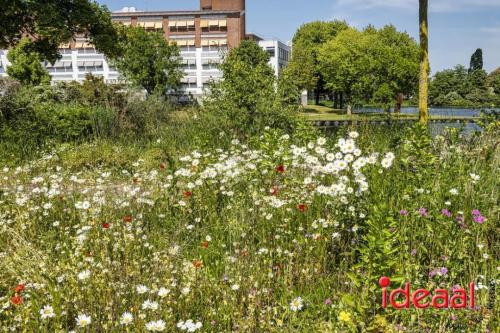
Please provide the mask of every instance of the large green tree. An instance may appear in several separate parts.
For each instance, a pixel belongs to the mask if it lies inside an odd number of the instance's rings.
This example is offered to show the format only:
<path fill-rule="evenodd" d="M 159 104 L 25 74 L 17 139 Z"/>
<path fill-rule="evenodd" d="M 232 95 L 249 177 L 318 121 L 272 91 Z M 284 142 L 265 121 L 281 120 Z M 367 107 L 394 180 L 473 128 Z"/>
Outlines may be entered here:
<path fill-rule="evenodd" d="M 116 32 L 113 26 L 110 13 L 105 7 L 89 0 L 9 0 L 1 2 L 0 19 L 0 48 L 9 48 L 14 46 L 25 36 L 30 36 L 34 42 L 29 47 L 43 56 L 43 58 L 53 62 L 59 57 L 58 48 L 61 43 L 67 42 L 77 34 L 87 34 L 91 41 L 97 49 L 109 56 L 115 56 L 117 51 L 115 47 Z"/>
<path fill-rule="evenodd" d="M 418 45 L 408 34 L 399 32 L 391 25 L 378 30 L 370 26 L 362 31 L 351 28 L 342 31 L 333 39 L 323 45 L 319 52 L 318 60 L 328 88 L 337 91 L 343 92 L 346 100 L 349 114 L 353 104 L 374 103 L 387 110 L 396 102 L 398 95 L 410 96 L 415 90 L 418 79 Z"/>
<path fill-rule="evenodd" d="M 11 64 L 7 69 L 7 74 L 11 77 L 17 80 L 24 85 L 38 85 L 50 82 L 51 78 L 47 71 L 41 62 L 42 58 L 39 53 L 33 51 L 32 42 L 29 38 L 23 38 L 17 45 L 8 52 L 7 57 Z"/>
<path fill-rule="evenodd" d="M 429 36 L 428 23 L 428 0 L 419 0 L 419 25 L 420 47 L 420 66 L 419 89 L 419 122 L 423 124 L 427 124 L 429 119 L 428 106 L 428 97 L 429 75 L 430 70 L 428 48 L 428 40 Z"/>
<path fill-rule="evenodd" d="M 230 132 L 241 137 L 250 134 L 261 133 L 266 126 L 285 129 L 291 129 L 296 118 L 296 114 L 292 116 L 292 111 L 297 109 L 297 91 L 290 83 L 287 76 L 283 75 L 277 80 L 272 69 L 269 64 L 269 55 L 255 41 L 242 41 L 240 46 L 229 51 L 220 67 L 223 72 L 222 80 L 212 83 L 209 93 L 205 97 L 203 104 L 207 114 L 213 115 L 217 123 L 214 127 L 219 131 Z"/>
<path fill-rule="evenodd" d="M 316 21 L 302 25 L 295 34 L 293 40 L 293 48 L 291 60 L 286 70 L 300 89 L 305 89 L 315 92 L 316 103 L 319 103 L 320 94 L 324 92 L 325 88 L 325 81 L 318 58 L 318 53 L 323 44 L 333 39 L 339 32 L 348 28 L 347 22 L 341 21 L 334 21 L 328 22 Z"/>
<path fill-rule="evenodd" d="M 178 87 L 183 76 L 180 60 L 180 52 L 178 47 L 174 44 L 169 44 L 162 34 L 146 31 L 140 27 L 120 27 L 120 41 L 119 43 L 121 55 L 114 62 L 119 71 L 129 82 L 145 89 L 148 94 L 158 93 L 163 94 L 170 90 Z"/>
<path fill-rule="evenodd" d="M 349 114 L 353 104 L 365 100 L 367 96 L 371 94 L 372 90 L 372 78 L 374 78 L 373 64 L 367 51 L 371 43 L 375 42 L 374 34 L 361 32 L 353 28 L 349 28 L 340 32 L 337 37 L 324 44 L 318 53 L 318 60 L 321 65 L 321 72 L 324 73 L 327 86 L 330 89 L 343 92 L 347 103 L 347 110 Z"/>

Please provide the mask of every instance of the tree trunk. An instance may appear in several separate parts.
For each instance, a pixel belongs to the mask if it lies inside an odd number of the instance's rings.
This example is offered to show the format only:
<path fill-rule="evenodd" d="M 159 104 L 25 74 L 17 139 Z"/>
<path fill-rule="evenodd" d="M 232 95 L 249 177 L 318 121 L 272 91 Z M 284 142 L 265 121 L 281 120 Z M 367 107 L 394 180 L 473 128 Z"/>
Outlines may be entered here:
<path fill-rule="evenodd" d="M 350 115 L 348 116 L 352 115 L 352 107 L 351 103 L 348 103 L 347 108 L 347 115 Z"/>
<path fill-rule="evenodd" d="M 338 109 L 338 92 L 334 92 L 334 109 Z"/>
<path fill-rule="evenodd" d="M 419 0 L 419 15 L 420 37 L 420 68 L 419 91 L 419 122 L 423 124 L 427 124 L 429 119 L 428 110 L 428 79 L 430 68 L 429 69 L 428 46 L 428 0 Z"/>
<path fill-rule="evenodd" d="M 398 115 L 401 111 L 402 104 L 404 100 L 404 95 L 402 93 L 398 93 L 395 108 L 394 113 L 398 113 Z"/>
<path fill-rule="evenodd" d="M 315 95 L 315 99 L 316 105 L 319 105 L 320 97 L 320 92 L 318 88 L 316 86 Z"/>
<path fill-rule="evenodd" d="M 340 92 L 339 95 L 339 99 L 340 109 L 343 109 L 344 102 L 343 99 L 343 92 Z"/>

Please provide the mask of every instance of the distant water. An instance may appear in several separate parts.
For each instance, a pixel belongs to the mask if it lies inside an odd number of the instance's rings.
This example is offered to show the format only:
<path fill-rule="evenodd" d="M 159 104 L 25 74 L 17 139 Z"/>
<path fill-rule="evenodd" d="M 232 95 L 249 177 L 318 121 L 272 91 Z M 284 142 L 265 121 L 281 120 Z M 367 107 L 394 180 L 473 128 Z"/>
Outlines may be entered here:
<path fill-rule="evenodd" d="M 451 121 L 446 123 L 431 123 L 428 125 L 433 136 L 438 135 L 443 132 L 447 128 L 454 128 L 461 129 L 463 134 L 471 134 L 477 131 L 481 131 L 482 130 L 480 126 L 474 123 L 469 123 L 463 124 Z M 453 108 L 445 108 L 431 107 L 429 110 L 429 115 L 469 117 L 475 117 L 480 116 L 481 111 L 486 109 Z M 356 108 L 353 113 L 379 113 L 384 111 L 379 108 Z M 402 114 L 418 114 L 418 107 L 404 107 L 400 110 Z M 500 109 L 496 109 L 494 110 L 500 111 Z"/>
<path fill-rule="evenodd" d="M 479 116 L 482 109 L 453 108 L 438 108 L 432 107 L 428 109 L 430 115 L 455 116 L 471 116 L 469 117 Z M 384 111 L 379 108 L 356 108 L 353 113 L 379 113 Z M 407 114 L 418 114 L 418 107 L 403 107 L 400 113 Z"/>

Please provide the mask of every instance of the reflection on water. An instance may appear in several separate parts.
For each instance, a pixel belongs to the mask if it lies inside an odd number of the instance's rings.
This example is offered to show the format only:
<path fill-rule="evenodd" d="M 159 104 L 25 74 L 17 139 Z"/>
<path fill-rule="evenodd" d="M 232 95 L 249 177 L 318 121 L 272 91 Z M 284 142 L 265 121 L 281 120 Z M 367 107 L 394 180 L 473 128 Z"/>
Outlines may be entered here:
<path fill-rule="evenodd" d="M 462 134 L 466 135 L 470 135 L 474 133 L 475 132 L 479 132 L 483 129 L 480 126 L 475 123 L 467 123 L 463 124 L 451 123 L 430 123 L 429 125 L 429 129 L 431 133 L 432 136 L 434 136 L 442 134 L 446 129 L 447 128 L 455 128 L 460 129 Z"/>
<path fill-rule="evenodd" d="M 483 109 L 478 109 L 456 108 L 440 108 L 431 107 L 429 110 L 429 114 L 432 115 L 451 116 L 472 117 L 479 116 Z M 384 111 L 379 108 L 358 108 L 354 110 L 354 113 L 379 113 Z M 401 109 L 401 113 L 406 114 L 418 114 L 418 107 L 405 107 Z M 500 109 L 495 109 L 499 111 Z"/>
<path fill-rule="evenodd" d="M 371 122 L 355 122 L 349 123 L 336 121 L 332 121 L 328 127 L 324 127 L 323 130 L 327 133 L 334 133 L 347 126 L 350 128 L 357 128 L 361 127 L 369 131 L 371 127 L 375 130 L 385 129 L 388 131 L 400 131 L 407 127 L 411 127 L 415 122 L 401 122 L 397 121 L 393 122 L 389 121 Z M 430 122 L 428 125 L 430 133 L 433 137 L 439 135 L 443 135 L 447 128 L 455 128 L 459 130 L 461 134 L 466 136 L 473 135 L 474 133 L 482 131 L 481 127 L 475 123 L 460 123 L 450 121 L 452 122 Z"/>

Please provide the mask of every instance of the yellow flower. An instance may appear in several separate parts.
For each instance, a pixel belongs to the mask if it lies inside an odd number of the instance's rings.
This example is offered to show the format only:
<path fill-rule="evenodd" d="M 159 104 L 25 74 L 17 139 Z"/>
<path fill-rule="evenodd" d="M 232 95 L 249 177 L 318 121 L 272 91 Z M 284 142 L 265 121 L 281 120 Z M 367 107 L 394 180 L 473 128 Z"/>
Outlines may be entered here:
<path fill-rule="evenodd" d="M 347 322 L 346 323 L 351 321 L 351 315 L 348 313 L 344 311 L 341 311 L 338 316 L 338 320 L 343 322 Z"/>

